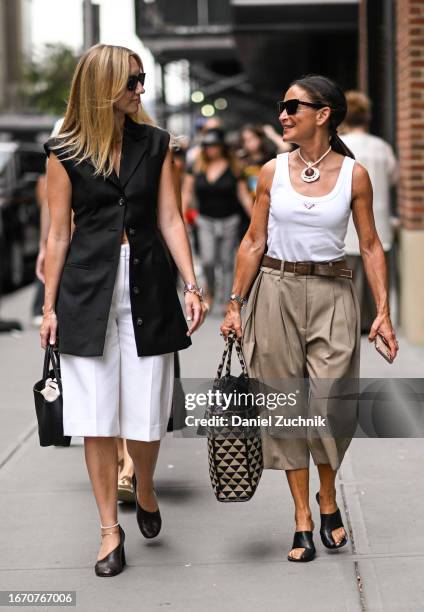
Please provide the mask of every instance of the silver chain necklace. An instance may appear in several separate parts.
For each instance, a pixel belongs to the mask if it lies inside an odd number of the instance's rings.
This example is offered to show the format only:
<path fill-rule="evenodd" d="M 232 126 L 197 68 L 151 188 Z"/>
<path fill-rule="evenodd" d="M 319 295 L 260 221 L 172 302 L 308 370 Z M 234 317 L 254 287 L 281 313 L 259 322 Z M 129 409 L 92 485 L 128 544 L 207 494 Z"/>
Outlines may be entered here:
<path fill-rule="evenodd" d="M 317 165 L 330 153 L 332 149 L 331 145 L 328 149 L 319 159 L 314 162 L 307 162 L 302 156 L 299 148 L 299 156 L 302 161 L 307 167 L 302 171 L 301 176 L 302 180 L 307 183 L 314 182 L 319 179 L 320 175 L 318 168 L 313 167 Z"/>

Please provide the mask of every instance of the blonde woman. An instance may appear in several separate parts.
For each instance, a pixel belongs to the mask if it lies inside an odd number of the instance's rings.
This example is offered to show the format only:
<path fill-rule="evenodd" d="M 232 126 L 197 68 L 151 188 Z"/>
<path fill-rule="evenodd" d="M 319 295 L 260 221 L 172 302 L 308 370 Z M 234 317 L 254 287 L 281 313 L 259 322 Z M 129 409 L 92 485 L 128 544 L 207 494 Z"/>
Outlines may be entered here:
<path fill-rule="evenodd" d="M 84 436 L 85 457 L 100 517 L 102 539 L 95 569 L 97 576 L 113 576 L 121 572 L 125 564 L 124 532 L 117 520 L 117 485 L 118 463 L 115 437 L 125 438 L 135 469 L 137 521 L 143 536 L 155 537 L 161 529 L 161 517 L 153 486 L 153 476 L 161 439 L 165 435 L 172 401 L 174 352 L 191 345 L 191 335 L 203 321 L 201 290 L 197 287 L 188 240 L 178 206 L 178 198 L 174 185 L 168 133 L 154 126 L 140 105 L 140 96 L 144 91 L 145 74 L 139 56 L 127 48 L 98 44 L 82 55 L 75 72 L 64 122 L 58 137 L 48 141 L 45 146 L 49 159 L 47 172 L 48 198 L 51 220 L 46 252 L 44 317 L 40 333 L 42 347 L 58 342 L 62 369 L 65 435 Z M 188 330 L 176 291 L 165 243 L 185 282 L 185 314 L 191 326 Z M 75 228 L 71 239 L 71 214 L 73 210 Z"/>

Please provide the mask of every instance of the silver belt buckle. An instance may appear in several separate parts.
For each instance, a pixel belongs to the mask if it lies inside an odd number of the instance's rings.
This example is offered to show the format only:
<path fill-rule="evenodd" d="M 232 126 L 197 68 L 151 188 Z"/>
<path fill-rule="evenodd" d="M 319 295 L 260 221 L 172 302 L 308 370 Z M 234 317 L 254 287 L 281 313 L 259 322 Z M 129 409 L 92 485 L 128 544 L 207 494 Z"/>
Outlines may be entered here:
<path fill-rule="evenodd" d="M 298 262 L 293 262 L 293 272 L 295 275 L 300 273 L 297 272 L 297 266 Z"/>
<path fill-rule="evenodd" d="M 313 274 L 314 270 L 314 263 L 312 262 L 293 262 L 294 266 L 293 272 L 296 274 L 301 275 L 309 275 Z M 302 264 L 305 268 L 305 270 L 303 273 L 297 270 L 297 265 L 302 266 Z"/>
<path fill-rule="evenodd" d="M 340 274 L 338 275 L 345 278 L 353 279 L 353 271 L 348 269 L 339 269 Z"/>

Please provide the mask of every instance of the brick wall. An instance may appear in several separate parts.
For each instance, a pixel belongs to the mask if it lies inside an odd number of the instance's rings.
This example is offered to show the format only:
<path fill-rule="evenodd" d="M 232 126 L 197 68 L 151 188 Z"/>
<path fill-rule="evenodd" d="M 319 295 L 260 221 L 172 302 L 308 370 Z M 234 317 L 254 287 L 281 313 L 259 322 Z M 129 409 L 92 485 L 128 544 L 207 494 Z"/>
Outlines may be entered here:
<path fill-rule="evenodd" d="M 424 0 L 397 0 L 397 140 L 400 163 L 399 210 L 403 226 L 407 229 L 424 229 Z"/>

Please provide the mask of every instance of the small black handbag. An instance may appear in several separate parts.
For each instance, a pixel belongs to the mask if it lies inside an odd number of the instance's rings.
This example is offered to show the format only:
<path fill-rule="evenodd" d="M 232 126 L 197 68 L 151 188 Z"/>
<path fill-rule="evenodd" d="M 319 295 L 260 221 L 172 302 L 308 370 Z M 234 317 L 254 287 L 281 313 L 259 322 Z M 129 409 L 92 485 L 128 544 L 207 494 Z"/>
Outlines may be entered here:
<path fill-rule="evenodd" d="M 263 461 L 260 428 L 257 424 L 257 409 L 254 398 L 253 385 L 247 374 L 240 341 L 232 333 L 228 338 L 212 389 L 214 398 L 217 391 L 233 399 L 226 409 L 218 402 L 213 403 L 206 408 L 205 417 L 208 421 L 206 429 L 210 480 L 217 500 L 221 502 L 238 502 L 250 500 L 256 491 L 263 469 Z M 234 342 L 242 370 L 239 377 L 231 376 L 231 355 Z M 226 358 L 227 362 L 225 375 L 221 376 Z M 253 423 L 245 425 L 245 419 Z"/>
<path fill-rule="evenodd" d="M 62 385 L 60 375 L 60 363 L 59 356 L 55 351 L 52 345 L 48 344 L 45 350 L 45 355 L 42 379 L 35 384 L 33 388 L 40 444 L 42 446 L 69 446 L 72 438 L 63 434 L 63 400 Z M 49 368 L 51 363 L 52 369 Z"/>

